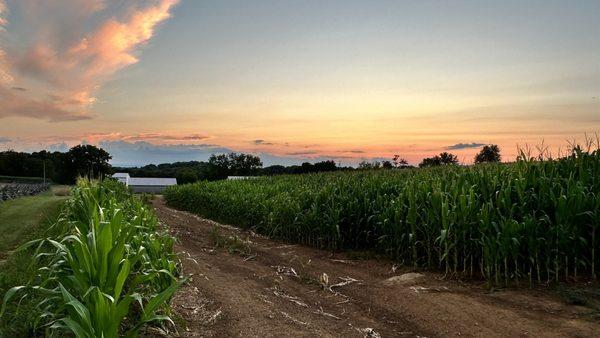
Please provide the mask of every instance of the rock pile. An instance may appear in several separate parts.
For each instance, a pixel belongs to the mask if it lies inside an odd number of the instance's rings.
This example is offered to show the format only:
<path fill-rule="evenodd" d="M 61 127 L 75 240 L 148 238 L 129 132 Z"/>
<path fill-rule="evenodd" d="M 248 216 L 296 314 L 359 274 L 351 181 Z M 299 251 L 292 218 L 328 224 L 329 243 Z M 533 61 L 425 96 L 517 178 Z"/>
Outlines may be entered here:
<path fill-rule="evenodd" d="M 50 184 L 46 183 L 34 184 L 28 184 L 13 183 L 0 186 L 0 201 L 3 201 L 20 197 L 25 196 L 29 196 L 36 195 L 42 192 L 46 191 L 50 188 Z"/>

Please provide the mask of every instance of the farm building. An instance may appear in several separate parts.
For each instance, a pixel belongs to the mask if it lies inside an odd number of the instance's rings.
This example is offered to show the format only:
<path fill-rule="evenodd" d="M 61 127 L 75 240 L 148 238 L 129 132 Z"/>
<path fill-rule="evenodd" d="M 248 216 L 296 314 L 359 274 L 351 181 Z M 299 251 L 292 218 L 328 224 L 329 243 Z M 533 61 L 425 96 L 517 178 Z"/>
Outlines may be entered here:
<path fill-rule="evenodd" d="M 130 177 L 128 173 L 116 173 L 112 175 L 112 178 L 114 178 L 118 181 L 126 185 L 127 186 L 129 186 L 129 183 Z"/>
<path fill-rule="evenodd" d="M 134 193 L 161 193 L 169 186 L 178 184 L 176 178 L 159 178 L 137 177 L 130 177 L 128 173 L 116 173 L 111 176 L 116 179 L 120 182 L 131 188 Z"/>

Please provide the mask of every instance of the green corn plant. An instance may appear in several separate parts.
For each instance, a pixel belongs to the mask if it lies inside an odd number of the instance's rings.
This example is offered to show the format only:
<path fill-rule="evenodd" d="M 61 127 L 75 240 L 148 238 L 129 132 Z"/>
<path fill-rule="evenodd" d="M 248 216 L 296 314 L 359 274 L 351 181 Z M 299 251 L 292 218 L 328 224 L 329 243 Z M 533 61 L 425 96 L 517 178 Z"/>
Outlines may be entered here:
<path fill-rule="evenodd" d="M 180 271 L 178 260 L 173 253 L 173 238 L 156 229 L 157 218 L 141 202 L 127 193 L 123 186 L 110 181 L 100 183 L 81 180 L 54 226 L 64 229 L 63 236 L 32 241 L 25 246 L 37 245 L 36 258 L 39 266 L 37 279 L 29 285 L 14 287 L 5 294 L 0 318 L 4 315 L 6 305 L 19 291 L 41 292 L 47 297 L 37 305 L 40 312 L 40 323 L 49 336 L 67 331 L 78 337 L 103 337 L 134 336 L 146 323 L 170 321 L 163 310 L 168 310 L 168 301 L 183 281 L 177 278 Z"/>
<path fill-rule="evenodd" d="M 485 278 L 490 285 L 511 284 L 526 278 L 529 283 L 555 283 L 580 277 L 597 278 L 600 207 L 600 150 L 573 146 L 570 155 L 557 159 L 549 159 L 544 147 L 540 147 L 540 156 L 532 156 L 528 149 L 520 150 L 519 160 L 514 163 L 404 170 L 380 170 L 266 177 L 251 180 L 206 182 L 170 187 L 163 193 L 169 205 L 218 221 L 246 228 L 274 238 L 334 250 L 346 249 L 375 250 L 403 263 L 418 267 L 444 270 L 448 276 L 466 275 Z"/>

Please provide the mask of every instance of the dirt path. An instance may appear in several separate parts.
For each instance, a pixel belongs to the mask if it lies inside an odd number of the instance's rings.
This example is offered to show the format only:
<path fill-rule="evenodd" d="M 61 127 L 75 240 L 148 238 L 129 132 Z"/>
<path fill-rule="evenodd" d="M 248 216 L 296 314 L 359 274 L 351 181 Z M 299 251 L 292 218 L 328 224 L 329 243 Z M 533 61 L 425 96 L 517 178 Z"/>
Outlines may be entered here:
<path fill-rule="evenodd" d="M 174 298 L 174 310 L 180 317 L 180 335 L 214 337 L 338 337 L 495 336 L 515 337 L 520 336 L 592 337 L 600 335 L 600 322 L 580 316 L 589 309 L 566 304 L 558 298 L 542 291 L 516 290 L 488 293 L 479 285 L 465 284 L 452 280 L 443 280 L 438 274 L 430 273 L 405 281 L 388 279 L 411 272 L 405 269 L 393 267 L 390 262 L 370 260 L 350 260 L 343 255 L 296 245 L 289 245 L 207 220 L 166 207 L 161 198 L 154 201 L 159 219 L 166 224 L 181 242 L 176 247 L 184 259 L 184 272 L 195 276 Z M 226 243 L 215 249 L 215 239 Z"/>

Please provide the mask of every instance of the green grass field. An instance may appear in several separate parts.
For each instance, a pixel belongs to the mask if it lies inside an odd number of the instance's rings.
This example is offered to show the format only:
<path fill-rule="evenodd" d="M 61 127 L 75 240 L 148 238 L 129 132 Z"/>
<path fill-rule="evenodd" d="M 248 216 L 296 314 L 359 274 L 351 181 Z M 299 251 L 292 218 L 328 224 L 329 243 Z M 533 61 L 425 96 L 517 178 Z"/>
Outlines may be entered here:
<path fill-rule="evenodd" d="M 16 183 L 41 183 L 43 182 L 43 178 L 39 177 L 28 177 L 12 176 L 8 176 L 0 175 L 0 182 L 11 183 L 15 182 Z"/>
<path fill-rule="evenodd" d="M 0 296 L 4 294 L 12 286 L 26 283 L 33 274 L 36 268 L 32 266 L 32 249 L 21 252 L 12 252 L 17 247 L 30 240 L 46 234 L 50 222 L 57 217 L 63 203 L 68 197 L 70 187 L 62 186 L 54 186 L 51 190 L 36 196 L 24 197 L 8 201 L 0 202 Z M 30 299 L 23 302 L 18 310 L 14 307 L 9 307 L 8 311 L 14 314 L 10 321 L 0 320 L 0 337 L 19 336 L 27 336 L 32 334 L 32 328 L 35 322 L 32 310 L 36 300 Z"/>
<path fill-rule="evenodd" d="M 35 233 L 40 230 L 40 226 L 49 218 L 56 216 L 63 201 L 67 199 L 64 186 L 56 186 L 49 191 L 36 196 L 25 197 L 7 201 L 0 203 L 0 255 L 6 254 L 6 252 L 13 249 L 27 240 Z"/>

